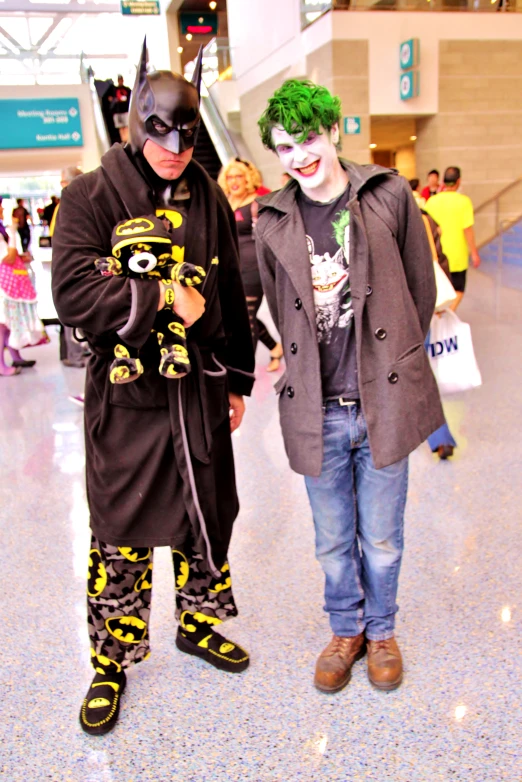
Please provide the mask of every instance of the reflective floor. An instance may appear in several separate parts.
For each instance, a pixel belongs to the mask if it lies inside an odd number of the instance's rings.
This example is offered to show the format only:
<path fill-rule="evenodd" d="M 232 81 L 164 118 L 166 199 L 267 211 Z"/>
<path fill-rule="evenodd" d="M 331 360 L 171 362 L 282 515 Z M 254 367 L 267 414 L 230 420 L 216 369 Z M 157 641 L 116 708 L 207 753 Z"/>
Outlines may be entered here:
<path fill-rule="evenodd" d="M 505 290 L 497 301 L 490 277 L 474 272 L 460 314 L 471 323 L 484 386 L 446 401 L 446 412 L 459 447 L 452 462 L 439 462 L 424 445 L 413 454 L 406 526 L 406 550 L 400 582 L 397 635 L 404 654 L 406 671 L 403 686 L 393 693 L 378 693 L 369 686 L 363 660 L 355 665 L 351 685 L 336 696 L 323 696 L 311 686 L 315 658 L 331 637 L 322 607 L 322 575 L 314 558 L 312 526 L 302 478 L 289 472 L 279 432 L 272 377 L 265 372 L 266 355 L 259 350 L 258 380 L 240 436 L 234 438 L 242 506 L 230 555 L 240 616 L 227 626 L 228 635 L 251 650 L 251 668 L 239 677 L 223 673 L 176 651 L 173 612 L 173 580 L 167 549 L 159 549 L 156 556 L 151 659 L 131 671 L 117 728 L 105 738 L 85 737 L 78 725 L 78 710 L 91 678 L 85 618 L 85 583 L 89 534 L 83 475 L 82 411 L 67 398 L 82 390 L 83 372 L 59 364 L 56 333 L 51 345 L 25 351 L 25 357 L 38 359 L 36 367 L 12 378 L 0 378 L 2 593 L 2 655 L 0 663 L 0 772 L 7 782 L 46 780 L 85 782 L 207 782 L 298 782 L 451 782 L 518 782 L 522 777 L 520 642 L 520 511 L 522 367 L 522 291 Z"/>

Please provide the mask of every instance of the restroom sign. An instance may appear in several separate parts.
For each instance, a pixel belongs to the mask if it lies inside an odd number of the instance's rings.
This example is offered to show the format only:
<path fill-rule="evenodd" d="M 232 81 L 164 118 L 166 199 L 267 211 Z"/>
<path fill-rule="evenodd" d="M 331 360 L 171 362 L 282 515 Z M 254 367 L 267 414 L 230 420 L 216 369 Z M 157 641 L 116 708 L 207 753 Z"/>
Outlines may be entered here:
<path fill-rule="evenodd" d="M 350 117 L 344 117 L 344 135 L 356 135 L 361 133 L 361 118 L 352 116 Z"/>
<path fill-rule="evenodd" d="M 407 70 L 418 67 L 420 59 L 420 47 L 418 38 L 412 38 L 400 44 L 400 66 L 402 70 Z"/>
<path fill-rule="evenodd" d="M 419 96 L 420 86 L 419 71 L 408 71 L 410 72 L 403 73 L 400 78 L 400 96 L 401 100 L 408 100 Z"/>

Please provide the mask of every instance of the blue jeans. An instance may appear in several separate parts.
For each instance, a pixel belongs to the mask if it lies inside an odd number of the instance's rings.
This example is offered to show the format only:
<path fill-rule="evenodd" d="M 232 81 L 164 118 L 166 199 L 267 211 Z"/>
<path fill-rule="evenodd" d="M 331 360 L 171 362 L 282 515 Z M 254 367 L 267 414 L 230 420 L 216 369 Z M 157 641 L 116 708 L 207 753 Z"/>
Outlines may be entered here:
<path fill-rule="evenodd" d="M 408 458 L 378 471 L 374 466 L 370 451 L 365 420 L 359 405 L 341 406 L 337 403 L 327 403 L 323 422 L 324 454 L 321 476 L 317 478 L 306 477 L 305 482 L 312 509 L 316 534 L 316 554 L 325 574 L 325 610 L 329 615 L 333 634 L 344 637 L 353 637 L 364 631 L 370 640 L 384 640 L 393 636 L 399 573 L 403 549 L 403 526 L 408 480 Z"/>

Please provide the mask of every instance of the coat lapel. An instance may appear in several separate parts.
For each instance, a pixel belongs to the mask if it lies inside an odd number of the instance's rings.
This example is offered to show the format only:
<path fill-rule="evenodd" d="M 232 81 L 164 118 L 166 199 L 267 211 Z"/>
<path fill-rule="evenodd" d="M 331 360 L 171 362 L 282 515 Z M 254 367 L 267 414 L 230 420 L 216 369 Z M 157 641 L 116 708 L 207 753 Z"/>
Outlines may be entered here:
<path fill-rule="evenodd" d="M 304 226 L 298 205 L 295 201 L 293 208 L 278 220 L 276 228 L 264 238 L 272 251 L 287 273 L 295 289 L 297 298 L 301 299 L 303 307 L 314 331 L 316 330 L 316 320 L 311 270 Z"/>

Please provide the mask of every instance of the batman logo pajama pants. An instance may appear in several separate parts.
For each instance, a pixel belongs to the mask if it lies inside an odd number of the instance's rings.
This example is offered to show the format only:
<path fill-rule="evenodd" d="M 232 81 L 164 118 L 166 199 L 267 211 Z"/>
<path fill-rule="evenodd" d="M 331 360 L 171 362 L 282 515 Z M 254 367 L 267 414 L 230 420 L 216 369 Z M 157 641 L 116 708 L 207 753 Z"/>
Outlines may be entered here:
<path fill-rule="evenodd" d="M 150 654 L 149 625 L 152 590 L 153 558 L 153 548 L 118 547 L 104 543 L 92 536 L 89 555 L 88 592 L 88 621 L 93 661 L 106 666 L 112 661 L 124 668 L 147 658 Z M 191 542 L 187 541 L 182 549 L 172 549 L 172 555 L 176 594 L 175 619 L 197 613 L 206 615 L 222 621 L 237 615 L 237 610 L 232 592 L 228 562 L 223 565 L 221 578 L 216 579 L 208 571 L 204 558 L 193 549 Z"/>

